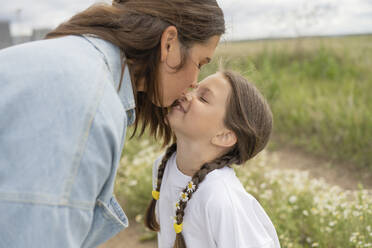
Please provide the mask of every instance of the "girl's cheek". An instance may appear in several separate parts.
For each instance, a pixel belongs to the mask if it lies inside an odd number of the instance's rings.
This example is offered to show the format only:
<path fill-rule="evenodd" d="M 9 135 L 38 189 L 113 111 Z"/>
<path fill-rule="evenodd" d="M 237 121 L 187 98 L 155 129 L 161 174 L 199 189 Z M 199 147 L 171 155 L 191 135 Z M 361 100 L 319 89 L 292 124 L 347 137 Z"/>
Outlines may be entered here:
<path fill-rule="evenodd" d="M 208 117 L 207 119 L 208 114 L 200 108 L 203 106 L 194 106 L 194 111 L 193 109 L 192 115 L 196 122 L 201 123 L 206 122 L 204 121 L 208 121 Z"/>

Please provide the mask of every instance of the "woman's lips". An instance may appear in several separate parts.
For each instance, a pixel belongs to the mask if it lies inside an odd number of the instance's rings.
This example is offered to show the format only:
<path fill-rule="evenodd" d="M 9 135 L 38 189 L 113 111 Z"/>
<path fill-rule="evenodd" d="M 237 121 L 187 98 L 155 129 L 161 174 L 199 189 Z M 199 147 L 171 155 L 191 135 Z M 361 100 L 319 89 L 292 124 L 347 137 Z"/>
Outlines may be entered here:
<path fill-rule="evenodd" d="M 177 102 L 177 104 L 175 104 L 172 108 L 176 110 L 180 111 L 184 113 L 186 113 L 185 109 L 184 108 L 180 102 Z"/>

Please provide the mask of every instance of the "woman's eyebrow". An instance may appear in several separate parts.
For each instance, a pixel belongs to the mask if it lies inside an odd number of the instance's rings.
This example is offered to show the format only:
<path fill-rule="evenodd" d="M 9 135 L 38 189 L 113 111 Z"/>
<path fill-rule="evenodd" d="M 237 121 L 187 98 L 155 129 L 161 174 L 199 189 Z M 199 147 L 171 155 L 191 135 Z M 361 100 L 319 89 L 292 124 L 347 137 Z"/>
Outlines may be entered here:
<path fill-rule="evenodd" d="M 207 57 L 205 57 L 205 58 L 201 60 L 202 65 L 203 64 L 207 64 L 211 62 L 211 58 Z"/>

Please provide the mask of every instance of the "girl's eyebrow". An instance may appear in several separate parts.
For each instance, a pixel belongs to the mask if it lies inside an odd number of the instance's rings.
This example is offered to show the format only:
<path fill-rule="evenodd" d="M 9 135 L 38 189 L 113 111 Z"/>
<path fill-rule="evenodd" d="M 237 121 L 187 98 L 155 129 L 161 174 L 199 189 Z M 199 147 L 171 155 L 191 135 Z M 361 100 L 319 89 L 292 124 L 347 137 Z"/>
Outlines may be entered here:
<path fill-rule="evenodd" d="M 203 92 L 201 93 L 210 93 L 214 98 L 215 95 L 213 91 L 209 88 L 207 87 L 200 86 L 197 88 Z"/>

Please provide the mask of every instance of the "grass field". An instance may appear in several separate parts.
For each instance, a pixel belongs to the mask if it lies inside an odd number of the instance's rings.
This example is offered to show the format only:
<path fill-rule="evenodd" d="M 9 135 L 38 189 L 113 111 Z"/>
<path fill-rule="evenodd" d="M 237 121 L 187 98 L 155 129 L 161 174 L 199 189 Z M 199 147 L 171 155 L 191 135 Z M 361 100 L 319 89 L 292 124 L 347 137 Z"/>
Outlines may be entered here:
<path fill-rule="evenodd" d="M 322 180 L 310 178 L 306 172 L 287 170 L 275 169 L 275 160 L 264 151 L 258 157 L 247 163 L 242 167 L 236 167 L 237 174 L 245 189 L 257 199 L 264 208 L 274 225 L 283 248 L 320 247 L 335 248 L 344 247 L 353 248 L 372 247 L 372 203 L 371 192 L 361 188 L 355 191 L 346 191 L 336 186 L 330 185 Z M 151 198 L 152 182 L 151 184 L 152 165 L 155 160 L 162 152 L 159 143 L 145 137 L 140 140 L 134 139 L 127 142 L 115 186 L 117 196 L 122 204 L 125 211 L 130 218 L 142 223 L 145 210 Z M 156 238 L 155 233 L 147 231 L 143 226 L 142 239 L 147 240 Z"/>
<path fill-rule="evenodd" d="M 225 43 L 219 45 L 213 62 L 202 70 L 200 79 L 216 71 L 221 60 L 225 68 L 235 70 L 240 72 L 257 84 L 269 101 L 274 114 L 274 134 L 282 142 L 298 145 L 311 153 L 323 155 L 332 159 L 348 161 L 365 168 L 372 168 L 372 36 L 352 36 L 350 37 L 291 39 L 287 40 L 271 40 Z"/>
<path fill-rule="evenodd" d="M 338 160 L 352 161 L 358 167 L 372 169 L 372 88 L 372 36 L 356 36 L 337 38 L 319 38 L 296 40 L 256 41 L 221 44 L 218 48 L 214 62 L 202 70 L 201 78 L 216 71 L 221 57 L 226 68 L 239 71 L 257 84 L 269 101 L 274 115 L 274 147 L 283 142 L 297 145 L 313 154 L 318 154 Z M 312 179 L 304 172 L 274 169 L 268 165 L 275 164 L 264 151 L 258 158 L 237 169 L 237 175 L 248 192 L 255 196 L 267 212 L 275 225 L 282 248 L 319 247 L 348 247 L 352 248 L 372 247 L 372 203 L 371 192 L 363 189 L 348 191 L 328 184 L 321 180 Z M 143 215 L 151 196 L 151 182 L 152 164 L 161 151 L 158 143 L 144 135 L 141 140 L 133 139 L 127 141 L 116 182 L 115 190 L 127 214 L 139 222 L 143 222 Z M 156 237 L 143 229 L 145 239 Z"/>

